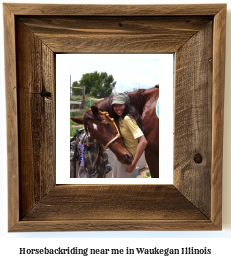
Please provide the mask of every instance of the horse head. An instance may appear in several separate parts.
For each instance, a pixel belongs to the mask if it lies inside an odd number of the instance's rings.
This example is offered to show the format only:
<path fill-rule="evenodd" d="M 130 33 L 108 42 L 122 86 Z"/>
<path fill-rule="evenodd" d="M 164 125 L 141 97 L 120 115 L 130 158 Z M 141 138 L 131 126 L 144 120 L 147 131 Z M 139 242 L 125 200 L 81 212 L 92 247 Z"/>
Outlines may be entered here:
<path fill-rule="evenodd" d="M 75 122 L 80 124 L 84 124 L 86 131 L 89 131 L 90 135 L 93 139 L 96 139 L 104 145 L 104 147 L 109 147 L 111 151 L 115 154 L 118 160 L 123 164 L 129 165 L 132 163 L 133 157 L 131 153 L 127 150 L 121 137 L 117 126 L 113 119 L 109 117 L 108 113 L 100 111 L 98 107 L 94 105 L 92 105 L 90 110 L 86 112 L 83 118 L 71 118 L 71 120 Z"/>

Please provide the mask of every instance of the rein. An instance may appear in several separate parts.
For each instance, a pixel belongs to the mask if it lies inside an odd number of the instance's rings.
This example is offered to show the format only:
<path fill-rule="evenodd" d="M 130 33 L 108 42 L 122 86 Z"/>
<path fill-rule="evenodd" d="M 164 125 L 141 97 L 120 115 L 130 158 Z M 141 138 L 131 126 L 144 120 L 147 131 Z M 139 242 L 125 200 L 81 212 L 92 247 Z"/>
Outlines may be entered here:
<path fill-rule="evenodd" d="M 116 128 L 117 132 L 117 135 L 110 141 L 104 146 L 102 147 L 106 150 L 107 149 L 109 145 L 117 139 L 121 137 L 119 130 L 115 122 L 114 118 L 112 118 L 110 117 L 108 112 L 104 112 L 100 111 L 100 113 L 104 115 L 113 123 Z"/>
<path fill-rule="evenodd" d="M 99 144 L 100 146 L 100 142 L 91 142 L 85 143 L 84 141 L 86 137 L 86 133 L 83 138 L 81 143 L 84 147 L 84 145 Z M 98 171 L 99 163 L 99 159 L 101 155 L 101 151 L 99 146 L 99 150 L 97 162 L 97 167 L 96 172 Z M 81 164 L 80 162 L 81 160 L 81 156 L 79 152 L 79 157 L 77 169 L 77 174 L 79 169 L 79 168 Z M 84 155 L 84 151 L 83 154 L 83 166 L 85 171 L 86 171 L 85 164 Z M 92 177 L 95 173 L 91 175 Z"/>

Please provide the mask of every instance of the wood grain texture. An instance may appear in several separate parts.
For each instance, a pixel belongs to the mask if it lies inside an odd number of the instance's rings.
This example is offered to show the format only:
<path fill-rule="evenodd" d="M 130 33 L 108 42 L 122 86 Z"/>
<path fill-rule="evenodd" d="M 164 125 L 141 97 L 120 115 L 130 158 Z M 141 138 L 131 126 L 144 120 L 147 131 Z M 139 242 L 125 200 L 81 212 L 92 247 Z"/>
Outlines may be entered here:
<path fill-rule="evenodd" d="M 224 100 L 225 78 L 225 68 L 226 26 L 226 14 L 227 10 L 226 6 L 214 17 L 214 27 L 213 50 L 213 91 L 212 122 L 213 126 L 212 131 L 212 155 L 211 178 L 211 182 L 213 190 L 211 196 L 212 200 L 211 209 L 211 219 L 217 226 L 222 227 L 222 174 L 223 136 L 224 114 Z"/>
<path fill-rule="evenodd" d="M 212 107 L 212 68 L 213 48 L 212 44 L 213 28 L 213 23 L 211 22 L 195 35 L 183 46 L 176 52 L 176 66 L 175 89 L 175 119 L 174 142 L 174 183 L 179 190 L 199 209 L 210 218 L 211 188 L 211 157 L 212 125 L 211 119 Z M 200 158 L 199 160 L 195 159 L 195 155 Z"/>
<path fill-rule="evenodd" d="M 224 4 L 209 4 L 173 5 L 108 5 L 75 5 L 35 4 L 25 4 L 5 3 L 4 5 L 14 12 L 15 15 L 55 15 L 68 16 L 72 15 L 79 16 L 166 16 L 175 16 L 188 15 L 186 16 L 199 15 L 204 16 L 209 15 L 213 15 L 217 14 Z"/>
<path fill-rule="evenodd" d="M 45 196 L 22 220 L 11 232 L 16 231 L 47 231 L 94 231 L 101 230 L 105 231 L 144 230 L 193 230 L 197 229 L 202 230 L 215 230 L 218 228 L 194 206 L 172 185 L 159 185 L 155 186 L 149 185 L 139 185 L 135 186 L 127 185 L 99 185 L 95 186 L 83 185 L 58 185 Z"/>
<path fill-rule="evenodd" d="M 157 220 L 130 220 L 132 221 L 124 220 L 102 220 L 80 221 L 76 220 L 47 221 L 22 221 L 16 224 L 9 232 L 36 232 L 47 231 L 54 232 L 59 231 L 63 232 L 68 231 L 132 231 L 170 231 L 196 231 L 200 230 L 204 231 L 219 230 L 211 221 L 207 220 Z"/>
<path fill-rule="evenodd" d="M 95 17 L 45 17 L 41 18 L 37 17 L 20 17 L 19 19 L 27 27 L 53 51 L 57 53 L 62 53 L 65 48 L 65 52 L 88 52 L 93 53 L 97 52 L 118 53 L 128 53 L 130 52 L 137 53 L 145 51 L 147 53 L 175 52 L 179 47 L 205 26 L 208 22 L 212 20 L 212 16 L 207 16 L 202 18 L 194 17 L 186 17 L 181 17 Z"/>
<path fill-rule="evenodd" d="M 40 221 L 61 220 L 72 220 L 77 218 L 79 220 L 108 220 L 162 220 L 207 220 L 207 218 L 196 208 L 172 185 L 167 186 L 159 185 L 154 186 L 146 185 L 138 185 L 134 186 L 128 185 L 96 185 L 92 186 L 82 185 L 77 186 L 63 185 L 58 185 L 46 195 L 22 221 L 31 221 L 36 220 Z"/>
<path fill-rule="evenodd" d="M 20 161 L 20 218 L 27 214 L 41 198 L 48 193 L 49 190 L 55 186 L 55 125 L 55 105 L 54 100 L 55 96 L 54 73 L 54 53 L 46 46 L 23 24 L 17 20 L 16 22 L 17 40 L 17 45 L 18 97 L 19 125 Z"/>
<path fill-rule="evenodd" d="M 14 14 L 7 8 L 3 5 L 4 31 L 4 35 L 5 57 L 8 59 L 5 59 L 5 75 L 6 97 L 6 104 L 7 133 L 7 157 L 8 179 L 8 217 L 9 215 L 8 224 L 8 229 L 11 229 L 19 220 L 19 191 L 18 187 L 19 177 L 19 173 L 18 136 L 17 103 L 17 95 L 16 72 L 16 64 L 15 41 L 15 35 Z"/>
<path fill-rule="evenodd" d="M 218 122 L 223 116 L 223 94 L 219 96 L 219 82 L 223 93 L 224 81 L 224 53 L 225 19 L 226 5 L 182 5 L 154 6 L 110 6 L 46 5 L 4 4 L 6 72 L 6 88 L 10 90 L 7 96 L 7 113 L 8 127 L 11 131 L 8 135 L 8 145 L 18 145 L 20 157 L 19 159 L 17 151 L 9 156 L 9 196 L 9 227 L 9 231 L 52 231 L 129 230 L 221 230 L 221 180 L 222 144 L 216 137 L 222 138 L 223 122 Z M 55 186 L 55 52 L 113 52 L 117 53 L 124 52 L 135 53 L 176 52 L 176 95 L 175 124 L 174 185 L 85 185 L 77 185 Z M 202 164 L 193 162 L 195 154 L 202 154 Z M 17 93 L 14 88 L 17 74 Z M 15 60 L 15 49 L 18 55 Z M 214 43 L 213 53 L 211 47 Z M 211 86 L 215 86 L 213 91 Z"/>

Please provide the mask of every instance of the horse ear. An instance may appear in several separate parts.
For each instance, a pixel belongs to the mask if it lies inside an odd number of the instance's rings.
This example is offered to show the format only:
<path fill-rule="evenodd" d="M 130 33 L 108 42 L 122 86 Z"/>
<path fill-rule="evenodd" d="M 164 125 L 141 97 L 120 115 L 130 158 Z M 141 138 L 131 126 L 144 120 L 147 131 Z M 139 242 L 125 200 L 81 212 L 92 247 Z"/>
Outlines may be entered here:
<path fill-rule="evenodd" d="M 92 104 L 91 109 L 94 115 L 95 115 L 99 113 L 99 108 L 97 106 L 93 105 Z"/>
<path fill-rule="evenodd" d="M 71 119 L 74 123 L 75 122 L 79 124 L 83 124 L 83 118 L 75 118 L 71 117 Z"/>

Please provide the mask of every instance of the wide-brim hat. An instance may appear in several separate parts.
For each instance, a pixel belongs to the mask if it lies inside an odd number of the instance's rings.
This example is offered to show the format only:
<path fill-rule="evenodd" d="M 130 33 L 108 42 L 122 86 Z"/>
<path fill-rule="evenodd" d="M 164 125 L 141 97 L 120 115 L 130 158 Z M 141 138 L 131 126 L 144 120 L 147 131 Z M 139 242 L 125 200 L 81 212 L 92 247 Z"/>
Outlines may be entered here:
<path fill-rule="evenodd" d="M 115 104 L 121 104 L 130 103 L 130 99 L 128 95 L 124 93 L 117 93 L 119 94 L 115 94 L 113 97 L 112 105 Z"/>

